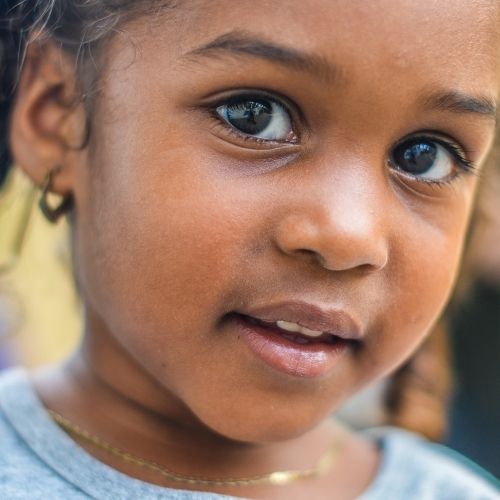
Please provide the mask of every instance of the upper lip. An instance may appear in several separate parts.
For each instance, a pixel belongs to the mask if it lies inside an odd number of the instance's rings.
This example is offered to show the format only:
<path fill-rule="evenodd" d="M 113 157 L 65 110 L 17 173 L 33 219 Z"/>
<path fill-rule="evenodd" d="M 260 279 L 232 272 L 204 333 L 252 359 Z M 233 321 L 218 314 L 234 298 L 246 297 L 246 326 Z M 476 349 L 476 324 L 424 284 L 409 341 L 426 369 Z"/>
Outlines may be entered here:
<path fill-rule="evenodd" d="M 362 330 L 360 324 L 350 315 L 346 311 L 335 308 L 321 306 L 299 301 L 288 301 L 247 310 L 240 313 L 267 322 L 274 322 L 281 320 L 295 323 L 310 330 L 321 331 L 348 340 L 358 340 L 362 338 Z"/>

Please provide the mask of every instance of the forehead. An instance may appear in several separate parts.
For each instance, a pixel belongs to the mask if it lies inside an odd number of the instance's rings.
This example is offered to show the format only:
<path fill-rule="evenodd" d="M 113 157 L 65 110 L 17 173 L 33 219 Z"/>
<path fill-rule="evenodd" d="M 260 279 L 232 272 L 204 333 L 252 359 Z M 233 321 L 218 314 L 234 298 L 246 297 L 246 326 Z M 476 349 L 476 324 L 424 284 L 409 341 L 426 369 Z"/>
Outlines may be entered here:
<path fill-rule="evenodd" d="M 439 2 L 432 0 L 350 0 L 283 0 L 277 1 L 261 0 L 185 0 L 175 16 L 175 35 L 185 48 L 191 48 L 232 30 L 247 31 L 307 52 L 318 54 L 331 61 L 341 63 L 347 74 L 351 73 L 371 71 L 375 78 L 380 72 L 381 67 L 417 78 L 433 78 L 420 72 L 432 67 L 436 80 L 446 78 L 450 86 L 456 84 L 455 80 L 468 80 L 470 86 L 482 89 L 495 86 L 495 94 L 498 94 L 500 67 L 500 0 L 450 0 Z"/>
<path fill-rule="evenodd" d="M 408 43 L 412 45 L 430 46 L 435 41 L 446 41 L 452 36 L 466 40 L 482 43 L 485 37 L 498 37 L 500 16 L 500 2 L 496 0 L 448 0 L 441 2 L 433 0 L 348 0 L 282 0 L 278 1 L 262 0 L 185 0 L 184 11 L 193 14 L 192 19 L 196 19 L 206 28 L 213 27 L 218 29 L 251 23 L 254 28 L 260 27 L 263 32 L 272 33 L 300 44 L 330 43 L 340 40 L 352 46 L 374 44 L 374 48 L 388 45 L 394 47 L 395 41 L 401 49 Z"/>

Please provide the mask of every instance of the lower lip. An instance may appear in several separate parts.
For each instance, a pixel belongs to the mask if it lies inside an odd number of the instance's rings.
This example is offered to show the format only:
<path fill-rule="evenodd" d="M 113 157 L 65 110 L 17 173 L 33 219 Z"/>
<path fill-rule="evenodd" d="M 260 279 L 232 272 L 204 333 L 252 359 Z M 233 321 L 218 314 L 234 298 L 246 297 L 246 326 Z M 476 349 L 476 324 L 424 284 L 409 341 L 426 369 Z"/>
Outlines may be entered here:
<path fill-rule="evenodd" d="M 308 344 L 298 344 L 269 329 L 252 324 L 244 320 L 242 316 L 236 314 L 232 319 L 233 324 L 242 340 L 259 359 L 272 368 L 285 374 L 303 378 L 311 378 L 324 376 L 336 366 L 342 357 L 351 349 L 353 341 L 341 339 L 332 344 L 317 342 L 312 342 Z"/>

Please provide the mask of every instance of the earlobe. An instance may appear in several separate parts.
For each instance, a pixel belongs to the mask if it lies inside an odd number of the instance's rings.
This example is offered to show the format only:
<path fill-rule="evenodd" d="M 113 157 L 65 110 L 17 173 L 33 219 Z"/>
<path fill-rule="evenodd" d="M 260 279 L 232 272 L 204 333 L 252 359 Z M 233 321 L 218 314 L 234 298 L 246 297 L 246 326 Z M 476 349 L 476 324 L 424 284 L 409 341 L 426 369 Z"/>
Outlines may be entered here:
<path fill-rule="evenodd" d="M 31 42 L 27 50 L 12 111 L 10 125 L 10 145 L 14 160 L 32 179 L 36 185 L 42 186 L 48 172 L 58 165 L 59 174 L 52 181 L 51 191 L 64 195 L 72 192 L 75 144 L 82 144 L 86 123 L 84 107 L 78 97 L 74 66 L 67 54 L 50 42 Z"/>

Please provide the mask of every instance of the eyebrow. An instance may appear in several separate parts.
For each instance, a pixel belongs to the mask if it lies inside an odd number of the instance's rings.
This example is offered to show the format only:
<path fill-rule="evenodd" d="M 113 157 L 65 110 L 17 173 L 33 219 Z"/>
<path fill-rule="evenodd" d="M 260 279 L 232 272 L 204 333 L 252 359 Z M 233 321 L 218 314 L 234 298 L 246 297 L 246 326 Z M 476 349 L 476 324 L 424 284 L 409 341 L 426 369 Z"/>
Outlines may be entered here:
<path fill-rule="evenodd" d="M 214 57 L 224 53 L 228 54 L 247 55 L 282 65 L 297 71 L 312 73 L 324 80 L 331 82 L 337 80 L 341 73 L 340 68 L 332 64 L 322 57 L 315 54 L 311 54 L 297 49 L 272 42 L 243 31 L 231 31 L 202 46 L 188 52 L 186 56 Z"/>
<path fill-rule="evenodd" d="M 462 114 L 470 114 L 482 116 L 490 119 L 497 123 L 498 119 L 497 112 L 497 105 L 494 99 L 484 96 L 472 96 L 456 91 L 439 91 L 423 97 L 419 100 L 426 108 L 436 110 Z"/>
<path fill-rule="evenodd" d="M 192 50 L 185 54 L 186 57 L 217 57 L 225 54 L 246 55 L 273 62 L 298 71 L 314 74 L 329 83 L 338 81 L 340 77 L 344 78 L 345 72 L 342 67 L 333 64 L 321 56 L 303 51 L 266 40 L 248 32 L 235 30 L 222 35 L 202 46 Z M 420 97 L 419 103 L 428 109 L 437 110 L 460 114 L 472 114 L 482 116 L 491 119 L 497 124 L 497 105 L 494 99 L 483 96 L 472 96 L 456 91 L 441 91 Z"/>

